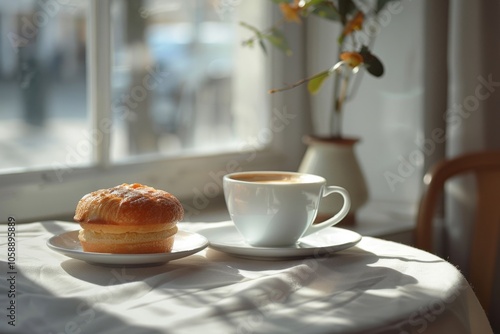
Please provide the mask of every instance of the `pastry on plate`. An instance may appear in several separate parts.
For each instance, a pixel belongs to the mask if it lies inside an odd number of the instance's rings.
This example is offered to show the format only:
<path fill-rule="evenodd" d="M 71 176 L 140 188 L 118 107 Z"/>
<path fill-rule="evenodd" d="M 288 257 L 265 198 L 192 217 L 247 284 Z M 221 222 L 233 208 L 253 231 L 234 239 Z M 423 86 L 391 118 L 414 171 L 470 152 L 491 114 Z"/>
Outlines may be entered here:
<path fill-rule="evenodd" d="M 178 228 L 176 223 L 183 218 L 184 210 L 178 199 L 170 193 L 147 186 L 136 183 L 134 184 L 123 184 L 115 187 L 94 191 L 82 197 L 76 208 L 74 219 L 79 222 L 82 229 L 79 233 L 79 239 L 84 251 L 91 252 L 127 254 L 158 253 L 171 252 Z"/>

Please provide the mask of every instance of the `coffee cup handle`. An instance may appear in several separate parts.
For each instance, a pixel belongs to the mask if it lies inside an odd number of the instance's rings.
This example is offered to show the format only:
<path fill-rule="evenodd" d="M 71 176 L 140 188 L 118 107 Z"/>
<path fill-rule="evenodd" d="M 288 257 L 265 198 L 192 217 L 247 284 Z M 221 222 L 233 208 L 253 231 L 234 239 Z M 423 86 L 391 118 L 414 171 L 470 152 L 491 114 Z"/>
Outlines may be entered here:
<path fill-rule="evenodd" d="M 349 193 L 344 188 L 336 186 L 326 186 L 323 190 L 322 198 L 334 193 L 339 193 L 343 198 L 344 202 L 343 206 L 339 212 L 329 219 L 323 222 L 316 224 L 312 224 L 306 231 L 302 236 L 306 236 L 319 231 L 325 228 L 330 227 L 340 222 L 348 213 L 350 209 L 351 203 Z"/>

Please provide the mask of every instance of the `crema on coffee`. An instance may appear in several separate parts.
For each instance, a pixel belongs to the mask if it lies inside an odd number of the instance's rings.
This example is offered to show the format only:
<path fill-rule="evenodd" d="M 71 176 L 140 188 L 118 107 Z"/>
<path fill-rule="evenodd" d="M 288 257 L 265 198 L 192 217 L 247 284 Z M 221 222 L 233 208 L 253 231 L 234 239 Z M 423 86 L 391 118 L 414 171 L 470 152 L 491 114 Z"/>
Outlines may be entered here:
<path fill-rule="evenodd" d="M 309 175 L 289 173 L 243 173 L 239 174 L 233 175 L 230 178 L 234 180 L 253 183 L 261 183 L 282 184 L 301 183 L 305 183 L 318 182 L 318 178 L 313 175 Z"/>

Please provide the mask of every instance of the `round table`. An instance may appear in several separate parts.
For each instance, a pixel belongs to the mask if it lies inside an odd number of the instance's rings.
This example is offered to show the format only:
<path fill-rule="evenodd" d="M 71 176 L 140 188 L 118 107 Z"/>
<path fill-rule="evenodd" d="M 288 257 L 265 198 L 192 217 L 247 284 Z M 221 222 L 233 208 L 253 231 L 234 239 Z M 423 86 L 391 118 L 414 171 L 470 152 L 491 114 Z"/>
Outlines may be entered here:
<path fill-rule="evenodd" d="M 48 248 L 46 242 L 51 236 L 80 228 L 76 223 L 53 221 L 17 224 L 15 242 L 16 254 L 13 268 L 5 265 L 8 259 L 7 225 L 0 225 L 1 281 L 12 283 L 1 285 L 0 304 L 5 314 L 0 321 L 1 333 L 238 333 L 492 333 L 489 323 L 472 290 L 458 270 L 443 259 L 409 246 L 364 236 L 356 246 L 325 256 L 296 259 L 266 261 L 240 258 L 207 248 L 193 255 L 155 266 L 121 267 L 95 265 L 67 257 Z M 229 222 L 214 223 L 180 223 L 180 229 L 192 231 L 228 226 Z M 14 315 L 14 324 L 9 322 L 9 313 Z M 8 310 L 14 300 L 15 310 Z"/>

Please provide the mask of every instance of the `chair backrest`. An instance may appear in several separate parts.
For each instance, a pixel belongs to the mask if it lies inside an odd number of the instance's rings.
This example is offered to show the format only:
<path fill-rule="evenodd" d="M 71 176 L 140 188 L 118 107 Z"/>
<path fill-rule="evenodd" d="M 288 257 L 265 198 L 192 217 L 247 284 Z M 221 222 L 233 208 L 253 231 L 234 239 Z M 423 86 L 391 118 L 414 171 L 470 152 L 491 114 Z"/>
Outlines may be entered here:
<path fill-rule="evenodd" d="M 424 180 L 426 187 L 420 205 L 415 232 L 415 246 L 430 252 L 433 250 L 433 219 L 446 182 L 450 178 L 462 174 L 471 173 L 475 176 L 477 193 L 476 213 L 471 238 L 471 250 L 469 256 L 469 273 L 467 278 L 487 314 L 490 310 L 495 272 L 495 267 L 500 235 L 500 151 L 489 151 L 468 154 L 438 163 L 425 175 Z"/>

